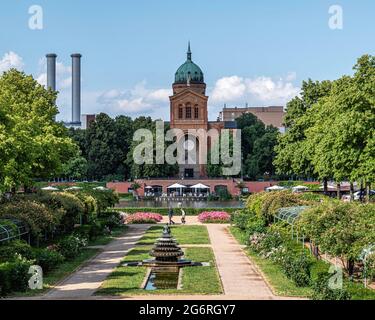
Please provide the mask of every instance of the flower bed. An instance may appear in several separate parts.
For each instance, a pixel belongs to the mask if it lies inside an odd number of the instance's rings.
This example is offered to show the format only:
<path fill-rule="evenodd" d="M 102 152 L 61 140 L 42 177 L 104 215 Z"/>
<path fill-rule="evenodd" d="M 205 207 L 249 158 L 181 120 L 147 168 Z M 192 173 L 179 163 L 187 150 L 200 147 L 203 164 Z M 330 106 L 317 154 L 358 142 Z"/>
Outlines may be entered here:
<path fill-rule="evenodd" d="M 231 216 L 226 212 L 213 211 L 211 212 L 203 212 L 198 216 L 198 220 L 203 223 L 229 223 L 231 219 Z"/>
<path fill-rule="evenodd" d="M 126 223 L 129 224 L 155 224 L 162 221 L 163 218 L 162 215 L 156 213 L 144 212 L 138 212 L 128 216 L 126 219 Z"/>

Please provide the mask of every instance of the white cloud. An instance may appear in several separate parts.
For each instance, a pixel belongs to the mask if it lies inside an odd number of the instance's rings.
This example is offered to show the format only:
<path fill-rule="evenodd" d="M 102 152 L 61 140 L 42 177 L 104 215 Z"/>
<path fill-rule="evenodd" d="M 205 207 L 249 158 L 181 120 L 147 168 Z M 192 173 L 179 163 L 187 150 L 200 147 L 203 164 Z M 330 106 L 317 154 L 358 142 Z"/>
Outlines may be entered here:
<path fill-rule="evenodd" d="M 160 89 L 152 91 L 147 95 L 148 99 L 155 101 L 166 102 L 170 101 L 169 100 L 169 98 L 172 94 L 172 90 L 170 89 Z"/>
<path fill-rule="evenodd" d="M 15 68 L 19 70 L 22 70 L 24 66 L 23 59 L 19 55 L 12 51 L 9 52 L 4 54 L 4 55 L 0 60 L 0 73 L 7 71 L 12 68 Z"/>
<path fill-rule="evenodd" d="M 267 77 L 260 77 L 255 79 L 249 79 L 246 81 L 247 83 L 248 92 L 257 99 L 262 102 L 269 103 L 285 104 L 289 100 L 298 95 L 300 89 L 294 86 L 293 83 L 285 81 L 282 79 L 275 81 L 271 78 Z"/>
<path fill-rule="evenodd" d="M 246 89 L 246 86 L 243 78 L 236 76 L 232 76 L 230 77 L 226 77 L 219 79 L 216 83 L 212 93 L 212 97 L 213 101 L 232 101 L 242 97 L 245 93 Z"/>
<path fill-rule="evenodd" d="M 284 105 L 289 100 L 299 94 L 300 88 L 296 87 L 293 82 L 296 78 L 296 72 L 291 72 L 284 78 L 279 78 L 277 81 L 270 77 L 263 76 L 255 78 L 244 78 L 237 76 L 223 77 L 217 81 L 211 95 L 212 101 L 217 104 L 230 103 L 238 103 L 243 104 L 248 101 L 251 104 L 271 104 Z"/>
<path fill-rule="evenodd" d="M 114 89 L 103 92 L 97 99 L 97 103 L 103 106 L 103 109 L 110 110 L 115 113 L 128 114 L 135 116 L 144 115 L 150 115 L 154 114 L 158 118 L 165 116 L 165 110 L 169 110 L 168 105 L 169 101 L 169 97 L 172 93 L 172 89 L 150 89 L 146 88 L 146 82 L 142 81 L 129 90 L 122 91 Z"/>
<path fill-rule="evenodd" d="M 116 101 L 116 104 L 118 111 L 122 111 L 125 113 L 135 114 L 144 112 L 148 112 L 152 110 L 153 107 L 156 107 L 150 103 L 146 102 L 144 98 L 140 97 L 138 98 L 131 99 L 129 100 L 125 99 Z"/>

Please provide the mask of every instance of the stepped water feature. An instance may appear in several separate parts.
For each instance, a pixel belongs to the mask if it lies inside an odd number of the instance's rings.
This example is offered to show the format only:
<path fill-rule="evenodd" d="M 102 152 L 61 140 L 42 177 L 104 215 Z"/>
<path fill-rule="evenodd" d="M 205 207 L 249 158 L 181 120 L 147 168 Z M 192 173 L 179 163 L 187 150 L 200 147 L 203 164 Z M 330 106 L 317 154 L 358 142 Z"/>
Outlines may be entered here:
<path fill-rule="evenodd" d="M 150 267 L 144 283 L 142 287 L 146 290 L 158 290 L 177 289 L 180 287 L 181 277 L 181 268 L 186 267 L 205 266 L 209 266 L 209 263 L 194 262 L 183 258 L 184 253 L 178 243 L 172 236 L 170 227 L 168 225 L 163 228 L 162 236 L 158 238 L 150 252 L 152 259 L 148 259 L 141 262 L 131 262 L 123 264 L 123 266 L 136 267 Z"/>
<path fill-rule="evenodd" d="M 156 267 L 180 267 L 189 265 L 193 265 L 192 261 L 180 258 L 184 255 L 182 250 L 179 246 L 175 239 L 172 238 L 171 232 L 169 226 L 165 226 L 163 230 L 162 237 L 158 238 L 153 248 L 150 253 L 150 256 L 154 257 L 154 259 L 144 260 L 142 264 L 145 266 Z"/>

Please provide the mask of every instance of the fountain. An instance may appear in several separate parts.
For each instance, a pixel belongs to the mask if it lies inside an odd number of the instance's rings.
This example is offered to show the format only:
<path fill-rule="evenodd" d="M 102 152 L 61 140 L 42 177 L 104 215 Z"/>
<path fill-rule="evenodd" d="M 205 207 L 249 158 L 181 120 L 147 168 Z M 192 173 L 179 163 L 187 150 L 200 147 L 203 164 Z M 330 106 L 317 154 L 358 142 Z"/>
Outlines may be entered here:
<path fill-rule="evenodd" d="M 192 261 L 180 258 L 184 255 L 182 249 L 178 245 L 175 239 L 172 238 L 171 232 L 169 226 L 165 226 L 163 230 L 162 237 L 158 238 L 153 248 L 150 253 L 150 256 L 154 257 L 154 259 L 149 259 L 143 261 L 142 265 L 146 266 L 155 267 L 178 267 L 195 265 Z"/>
<path fill-rule="evenodd" d="M 191 260 L 183 259 L 184 254 L 182 250 L 179 246 L 176 240 L 172 237 L 170 228 L 167 224 L 163 229 L 162 237 L 157 239 L 150 253 L 153 258 L 145 260 L 141 262 L 134 262 L 124 263 L 123 266 L 136 267 L 144 266 L 150 269 L 143 286 L 141 287 L 146 290 L 175 289 L 179 288 L 180 279 L 180 268 L 187 266 L 209 266 L 209 263 L 204 263 L 192 262 Z"/>

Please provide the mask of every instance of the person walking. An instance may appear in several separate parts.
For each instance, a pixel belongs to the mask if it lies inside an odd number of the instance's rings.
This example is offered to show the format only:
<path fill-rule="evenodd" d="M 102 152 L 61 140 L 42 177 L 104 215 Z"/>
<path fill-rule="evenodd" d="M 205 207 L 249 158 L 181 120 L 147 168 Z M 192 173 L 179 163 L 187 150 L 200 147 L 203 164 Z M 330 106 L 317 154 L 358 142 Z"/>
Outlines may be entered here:
<path fill-rule="evenodd" d="M 174 212 L 172 207 L 169 207 L 168 215 L 169 219 L 169 225 L 173 225 L 172 224 L 174 225 L 176 223 L 172 220 L 173 218 Z"/>
<path fill-rule="evenodd" d="M 185 211 L 182 207 L 182 203 L 178 203 L 180 204 L 178 205 L 181 211 L 181 222 L 184 226 L 186 223 L 186 215 Z"/>

